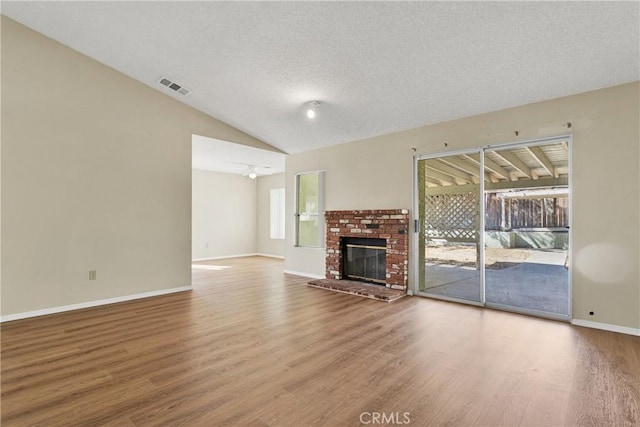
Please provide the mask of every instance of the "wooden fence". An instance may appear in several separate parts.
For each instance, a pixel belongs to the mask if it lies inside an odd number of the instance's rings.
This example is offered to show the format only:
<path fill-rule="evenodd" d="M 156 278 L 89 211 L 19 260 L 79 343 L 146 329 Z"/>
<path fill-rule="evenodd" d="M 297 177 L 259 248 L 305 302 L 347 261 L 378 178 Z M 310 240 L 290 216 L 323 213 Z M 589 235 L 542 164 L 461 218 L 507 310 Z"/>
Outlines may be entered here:
<path fill-rule="evenodd" d="M 516 198 L 503 198 L 499 197 L 494 193 L 487 193 L 485 197 L 485 230 L 501 230 L 506 231 L 514 229 L 531 228 L 558 228 L 568 226 L 568 197 L 522 199 Z"/>

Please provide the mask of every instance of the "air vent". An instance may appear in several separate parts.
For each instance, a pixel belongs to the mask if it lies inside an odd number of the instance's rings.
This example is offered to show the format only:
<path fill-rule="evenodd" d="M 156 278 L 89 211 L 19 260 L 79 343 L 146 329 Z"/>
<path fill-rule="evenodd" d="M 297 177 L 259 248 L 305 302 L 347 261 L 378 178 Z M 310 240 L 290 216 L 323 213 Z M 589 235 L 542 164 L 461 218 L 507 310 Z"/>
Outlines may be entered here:
<path fill-rule="evenodd" d="M 158 82 L 162 85 L 167 87 L 172 90 L 177 92 L 184 96 L 188 95 L 192 92 L 191 91 L 165 77 L 162 77 Z"/>

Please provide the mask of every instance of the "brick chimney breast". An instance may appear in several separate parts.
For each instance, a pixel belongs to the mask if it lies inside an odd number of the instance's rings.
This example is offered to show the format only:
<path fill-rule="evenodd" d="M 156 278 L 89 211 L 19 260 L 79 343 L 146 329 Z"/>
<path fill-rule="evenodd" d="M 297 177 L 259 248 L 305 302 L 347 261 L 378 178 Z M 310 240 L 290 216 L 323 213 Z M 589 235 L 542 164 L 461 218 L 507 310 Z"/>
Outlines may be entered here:
<path fill-rule="evenodd" d="M 409 211 L 405 209 L 391 209 L 387 210 L 357 210 L 325 211 L 326 239 L 326 279 L 342 279 L 343 269 L 343 257 L 341 251 L 341 238 L 356 237 L 386 240 L 386 287 L 407 291 L 408 284 L 408 253 Z"/>

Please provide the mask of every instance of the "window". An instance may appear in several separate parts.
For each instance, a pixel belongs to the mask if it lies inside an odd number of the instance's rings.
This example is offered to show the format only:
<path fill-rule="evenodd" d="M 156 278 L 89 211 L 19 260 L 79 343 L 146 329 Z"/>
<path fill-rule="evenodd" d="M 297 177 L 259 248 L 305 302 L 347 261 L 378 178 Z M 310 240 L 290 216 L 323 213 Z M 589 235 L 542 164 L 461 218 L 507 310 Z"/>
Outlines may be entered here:
<path fill-rule="evenodd" d="M 284 214 L 285 208 L 285 188 L 275 188 L 270 190 L 270 239 L 285 239 L 285 218 Z"/>
<path fill-rule="evenodd" d="M 323 184 L 324 178 L 324 172 L 311 172 L 311 173 L 296 174 L 296 205 L 295 209 L 296 225 L 296 246 L 319 247 L 323 246 L 324 225 L 322 221 L 323 208 L 324 188 Z"/>

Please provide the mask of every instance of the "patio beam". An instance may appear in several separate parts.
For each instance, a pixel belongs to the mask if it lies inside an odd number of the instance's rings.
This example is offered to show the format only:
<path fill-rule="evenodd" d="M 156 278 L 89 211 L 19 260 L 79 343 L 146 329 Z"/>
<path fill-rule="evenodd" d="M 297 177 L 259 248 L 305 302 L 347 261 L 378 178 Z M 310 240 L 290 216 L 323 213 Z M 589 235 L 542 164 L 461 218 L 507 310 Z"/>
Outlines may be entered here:
<path fill-rule="evenodd" d="M 504 150 L 506 151 L 494 151 L 495 154 L 499 156 L 504 160 L 509 163 L 516 169 L 527 177 L 532 179 L 533 177 L 531 170 L 523 161 L 510 151 Z"/>
<path fill-rule="evenodd" d="M 425 178 L 425 182 L 428 184 L 434 185 L 438 187 L 449 187 L 450 185 L 449 186 L 445 186 L 442 181 L 439 180 L 434 178 L 426 177 Z"/>
<path fill-rule="evenodd" d="M 427 188 L 427 195 L 444 194 L 452 194 L 475 193 L 479 193 L 480 187 L 478 184 L 468 184 L 466 185 L 450 186 L 434 188 Z"/>
<path fill-rule="evenodd" d="M 457 184 L 454 178 L 450 176 L 433 169 L 428 165 L 425 169 L 425 175 L 427 179 L 431 178 L 435 179 L 452 184 Z"/>
<path fill-rule="evenodd" d="M 555 166 L 553 164 L 539 146 L 533 146 L 531 147 L 526 147 L 526 148 L 543 168 L 548 172 L 551 177 L 557 178 L 558 177 Z"/>
<path fill-rule="evenodd" d="M 465 182 L 469 183 L 473 182 L 472 177 L 468 174 L 461 171 L 443 162 L 439 159 L 435 162 L 431 162 L 427 164 L 427 175 L 429 175 L 429 169 L 435 169 L 435 170 L 460 179 Z"/>
<path fill-rule="evenodd" d="M 472 176 L 480 178 L 480 167 L 466 160 L 460 158 L 456 156 L 447 156 L 449 157 L 440 158 L 440 160 L 458 168 Z"/>
<path fill-rule="evenodd" d="M 568 186 L 568 177 L 560 177 L 558 178 L 542 178 L 535 180 L 530 180 L 526 179 L 515 181 L 504 181 L 496 183 L 486 183 L 485 190 L 517 189 L 531 188 L 550 187 L 559 187 Z"/>
<path fill-rule="evenodd" d="M 484 161 L 485 165 L 485 169 L 487 169 L 493 174 L 502 179 L 509 180 L 510 178 L 509 172 L 501 166 L 496 163 L 492 160 L 486 156 Z M 480 165 L 480 154 L 468 154 L 464 155 L 474 162 Z M 491 181 L 490 178 L 486 180 Z"/>

